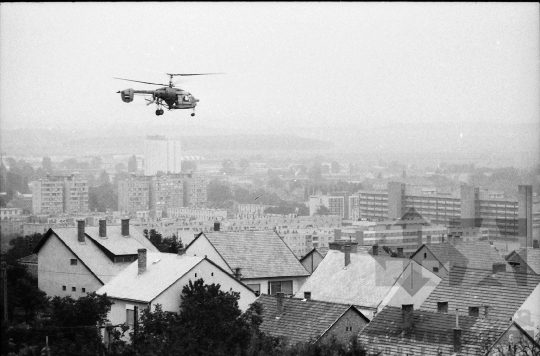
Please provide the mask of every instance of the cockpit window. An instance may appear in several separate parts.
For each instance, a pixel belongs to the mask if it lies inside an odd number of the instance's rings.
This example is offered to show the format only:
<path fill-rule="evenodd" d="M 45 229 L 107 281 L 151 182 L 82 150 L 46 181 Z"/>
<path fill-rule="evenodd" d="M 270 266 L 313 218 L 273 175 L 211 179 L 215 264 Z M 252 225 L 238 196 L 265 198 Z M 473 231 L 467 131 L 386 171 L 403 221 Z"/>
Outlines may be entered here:
<path fill-rule="evenodd" d="M 183 97 L 183 101 L 185 102 L 189 102 L 190 100 L 190 95 L 186 95 Z"/>

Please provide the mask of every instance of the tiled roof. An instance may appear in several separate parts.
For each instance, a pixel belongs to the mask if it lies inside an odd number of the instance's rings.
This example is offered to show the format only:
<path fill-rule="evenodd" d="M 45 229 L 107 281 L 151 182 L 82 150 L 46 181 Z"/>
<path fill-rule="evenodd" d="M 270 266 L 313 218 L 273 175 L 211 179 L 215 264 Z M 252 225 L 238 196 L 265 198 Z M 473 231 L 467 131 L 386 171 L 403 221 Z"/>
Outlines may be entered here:
<path fill-rule="evenodd" d="M 147 253 L 147 268 L 145 272 L 139 275 L 138 272 L 138 261 L 133 262 L 112 280 L 99 289 L 96 293 L 101 294 L 106 294 L 113 298 L 133 300 L 144 302 L 150 302 L 198 264 L 205 259 L 201 257 L 162 253 Z"/>
<path fill-rule="evenodd" d="M 477 241 L 475 242 L 465 242 L 455 245 L 455 248 L 468 259 L 468 263 L 467 267 L 471 268 L 486 269 L 491 270 L 494 263 L 505 263 L 508 271 L 511 267 L 493 246 L 486 241 Z"/>
<path fill-rule="evenodd" d="M 148 252 L 159 252 L 159 250 L 143 235 L 133 227 L 130 228 L 129 237 L 122 236 L 120 226 L 107 226 L 106 238 L 99 237 L 99 227 L 86 227 L 85 232 L 87 236 L 93 239 L 93 241 L 100 245 L 115 255 L 120 255 L 137 254 L 137 250 L 141 248 L 146 248 Z"/>
<path fill-rule="evenodd" d="M 59 238 L 81 261 L 103 284 L 105 284 L 127 267 L 128 263 L 115 263 L 104 253 L 102 245 L 95 242 L 101 239 L 97 237 L 90 238 L 88 234 L 94 232 L 89 228 L 85 229 L 86 235 L 85 243 L 78 242 L 78 229 L 75 227 L 67 227 L 65 228 L 58 228 L 50 229 L 36 247 L 34 251 L 38 253 L 45 242 L 53 234 Z M 116 251 L 126 251 L 130 254 L 137 254 L 137 249 L 142 248 L 146 248 L 151 252 L 158 251 L 150 242 L 143 244 L 134 239 L 116 236 L 117 239 L 122 239 L 122 242 L 129 242 L 130 249 L 116 249 Z M 111 231 L 114 227 L 108 227 Z M 112 240 L 114 235 L 110 235 Z M 131 236 L 138 236 L 134 234 Z"/>
<path fill-rule="evenodd" d="M 540 274 L 540 249 L 536 248 L 537 249 L 531 248 L 523 248 L 514 252 L 521 257 L 522 260 L 527 263 L 527 264 L 535 273 Z"/>
<path fill-rule="evenodd" d="M 347 304 L 341 304 L 295 298 L 283 298 L 283 312 L 280 317 L 276 319 L 278 315 L 277 310 L 277 299 L 275 296 L 261 295 L 256 301 L 263 305 L 263 322 L 260 327 L 261 331 L 269 335 L 276 337 L 286 337 L 291 343 L 315 341 L 323 335 L 351 306 Z M 368 320 L 358 311 L 359 317 L 364 319 L 367 324 Z"/>
<path fill-rule="evenodd" d="M 426 355 L 438 355 L 441 350 L 443 355 L 454 355 L 453 335 L 456 324 L 456 318 L 454 314 L 439 313 L 423 310 L 413 310 L 413 327 L 403 334 L 402 323 L 402 308 L 387 306 L 359 333 L 359 341 L 368 346 L 370 351 L 384 351 L 388 350 L 388 354 L 398 354 L 398 348 L 402 349 L 403 354 Z M 477 354 L 485 343 L 492 345 L 510 326 L 512 322 L 493 319 L 484 319 L 466 316 L 459 316 L 459 323 L 462 339 L 462 354 L 467 355 Z"/>
<path fill-rule="evenodd" d="M 17 259 L 17 262 L 25 264 L 37 264 L 38 262 L 38 255 L 34 253 L 30 255 Z"/>
<path fill-rule="evenodd" d="M 436 257 L 442 264 L 447 266 L 448 262 L 452 265 L 462 266 L 464 267 L 468 265 L 469 261 L 467 257 L 466 257 L 450 243 L 441 243 L 435 244 L 425 245 Z"/>
<path fill-rule="evenodd" d="M 304 291 L 310 291 L 313 299 L 330 302 L 351 304 L 360 307 L 376 308 L 392 287 L 405 268 L 410 263 L 411 259 L 404 259 L 375 256 L 365 253 L 350 253 L 351 262 L 346 268 L 344 264 L 344 253 L 338 251 L 330 250 L 311 276 L 304 284 L 295 296 L 299 297 L 303 296 Z"/>
<path fill-rule="evenodd" d="M 433 311 L 437 311 L 437 302 L 448 301 L 448 310 L 459 309 L 460 314 L 468 314 L 468 307 L 489 306 L 489 316 L 504 320 L 510 320 L 520 307 L 531 294 L 540 282 L 540 275 L 509 272 L 499 272 L 493 275 L 492 271 L 459 267 L 453 267 L 445 278 L 439 284 L 422 305 L 422 309 Z M 482 307 L 479 313 L 483 313 Z"/>
<path fill-rule="evenodd" d="M 201 233 L 207 238 L 231 269 L 232 273 L 236 267 L 242 267 L 242 274 L 243 278 L 255 278 L 309 276 L 309 273 L 293 253 L 277 234 L 273 231 L 256 231 L 234 232 L 215 231 L 217 232 Z"/>

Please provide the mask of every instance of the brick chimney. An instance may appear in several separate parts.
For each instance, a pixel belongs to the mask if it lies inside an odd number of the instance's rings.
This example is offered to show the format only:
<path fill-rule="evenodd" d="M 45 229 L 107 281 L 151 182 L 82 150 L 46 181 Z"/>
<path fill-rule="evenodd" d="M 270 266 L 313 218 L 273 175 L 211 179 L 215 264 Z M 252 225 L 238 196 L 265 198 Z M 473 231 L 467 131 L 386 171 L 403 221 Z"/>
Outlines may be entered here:
<path fill-rule="evenodd" d="M 372 246 L 372 255 L 374 256 L 378 256 L 378 245 L 376 244 Z"/>
<path fill-rule="evenodd" d="M 461 334 L 461 330 L 459 327 L 459 318 L 458 309 L 456 309 L 456 325 L 454 329 L 453 330 L 453 340 L 454 352 L 459 352 L 461 351 L 462 341 Z"/>
<path fill-rule="evenodd" d="M 138 276 L 146 271 L 147 261 L 147 250 L 145 249 L 138 249 Z"/>
<path fill-rule="evenodd" d="M 334 241 L 342 240 L 341 239 L 341 229 L 334 229 Z"/>
<path fill-rule="evenodd" d="M 214 222 L 214 231 L 220 231 L 220 222 Z"/>
<path fill-rule="evenodd" d="M 358 246 L 362 247 L 363 245 L 364 247 L 364 232 L 360 230 L 357 230 L 355 233 L 356 243 L 357 241 Z"/>
<path fill-rule="evenodd" d="M 238 267 L 235 270 L 235 277 L 237 280 L 241 280 L 242 276 L 242 268 Z"/>
<path fill-rule="evenodd" d="M 280 292 L 278 292 L 277 294 L 276 292 L 277 308 L 277 314 L 276 318 L 278 318 L 282 315 L 283 311 L 283 305 L 284 293 Z"/>
<path fill-rule="evenodd" d="M 403 331 L 406 331 L 410 329 L 413 325 L 414 304 L 403 304 L 402 307 L 402 325 Z"/>
<path fill-rule="evenodd" d="M 420 247 L 423 245 L 423 239 L 422 230 L 418 230 L 417 233 L 417 246 Z"/>
<path fill-rule="evenodd" d="M 178 251 L 178 255 L 181 256 L 185 255 L 186 251 L 185 248 L 179 248 Z"/>
<path fill-rule="evenodd" d="M 399 258 L 403 258 L 404 256 L 404 249 L 402 247 L 398 247 L 397 250 L 397 257 Z"/>
<path fill-rule="evenodd" d="M 86 242 L 85 241 L 85 220 L 79 220 L 77 221 L 78 231 L 78 241 L 82 243 Z"/>
<path fill-rule="evenodd" d="M 351 247 L 350 245 L 347 245 L 343 246 L 344 251 L 345 263 L 345 267 L 347 267 L 350 263 L 350 259 Z"/>
<path fill-rule="evenodd" d="M 127 237 L 129 237 L 129 219 L 122 219 L 121 222 L 121 232 L 122 236 Z"/>
<path fill-rule="evenodd" d="M 494 274 L 498 272 L 506 272 L 506 263 L 499 262 L 501 263 L 495 262 L 497 263 L 493 263 L 492 267 L 492 271 Z"/>
<path fill-rule="evenodd" d="M 311 292 L 309 291 L 305 291 L 304 294 L 304 299 L 309 300 L 311 299 Z"/>
<path fill-rule="evenodd" d="M 107 236 L 106 233 L 106 220 L 104 219 L 100 219 L 99 222 L 99 237 L 105 238 Z"/>

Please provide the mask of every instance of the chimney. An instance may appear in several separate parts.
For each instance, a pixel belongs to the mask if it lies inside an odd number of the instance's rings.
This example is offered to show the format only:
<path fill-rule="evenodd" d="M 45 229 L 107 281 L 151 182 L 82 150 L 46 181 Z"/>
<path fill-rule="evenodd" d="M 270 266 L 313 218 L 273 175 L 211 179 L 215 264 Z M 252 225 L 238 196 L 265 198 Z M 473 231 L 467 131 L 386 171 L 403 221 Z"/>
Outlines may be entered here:
<path fill-rule="evenodd" d="M 85 241 L 85 220 L 79 220 L 77 221 L 78 227 L 78 241 L 84 243 Z"/>
<path fill-rule="evenodd" d="M 145 249 L 138 249 L 138 276 L 146 271 L 147 259 L 147 250 Z"/>
<path fill-rule="evenodd" d="M 378 256 L 378 245 L 376 244 L 372 246 L 372 255 L 374 256 Z"/>
<path fill-rule="evenodd" d="M 238 267 L 235 270 L 235 277 L 237 280 L 241 280 L 242 274 L 241 272 L 242 268 Z"/>
<path fill-rule="evenodd" d="M 277 308 L 277 314 L 276 318 L 278 318 L 282 315 L 283 311 L 283 305 L 284 293 L 280 292 L 278 292 L 277 294 L 276 292 Z"/>
<path fill-rule="evenodd" d="M 404 331 L 406 331 L 410 329 L 413 325 L 413 309 L 414 305 L 412 304 L 403 304 L 402 307 L 402 326 Z"/>
<path fill-rule="evenodd" d="M 461 330 L 459 327 L 459 320 L 458 309 L 456 309 L 456 326 L 453 330 L 453 336 L 454 352 L 460 352 L 461 350 L 461 346 L 462 342 L 461 337 Z"/>
<path fill-rule="evenodd" d="M 489 319 L 489 306 L 487 305 L 485 306 L 484 307 L 484 317 L 485 319 Z"/>
<path fill-rule="evenodd" d="M 397 256 L 398 258 L 402 258 L 404 257 L 403 250 L 405 250 L 401 247 L 398 247 L 397 250 Z"/>
<path fill-rule="evenodd" d="M 99 222 L 99 237 L 101 237 L 105 238 L 106 236 L 106 220 L 102 219 L 100 219 Z"/>
<path fill-rule="evenodd" d="M 539 240 L 535 239 L 534 241 L 533 239 L 533 247 L 534 249 L 538 249 L 539 247 Z"/>
<path fill-rule="evenodd" d="M 121 222 L 121 230 L 122 236 L 127 237 L 129 237 L 129 219 L 122 219 Z"/>
<path fill-rule="evenodd" d="M 363 245 L 364 247 L 364 232 L 360 230 L 357 230 L 355 233 L 356 243 L 357 241 L 358 246 L 362 247 Z"/>
<path fill-rule="evenodd" d="M 432 241 L 432 237 L 433 236 L 429 235 L 427 237 L 427 245 L 431 245 Z"/>
<path fill-rule="evenodd" d="M 214 231 L 220 231 L 220 222 L 214 222 Z"/>
<path fill-rule="evenodd" d="M 341 229 L 334 229 L 334 241 L 342 240 L 341 239 Z"/>
<path fill-rule="evenodd" d="M 186 251 L 184 248 L 179 248 L 178 251 L 178 255 L 181 256 L 185 255 Z"/>
<path fill-rule="evenodd" d="M 493 262 L 493 266 L 492 270 L 494 274 L 500 272 L 506 272 L 506 263 L 501 263 L 503 262 L 497 263 L 498 262 L 494 263 Z"/>
<path fill-rule="evenodd" d="M 351 247 L 350 245 L 347 245 L 343 246 L 344 250 L 345 262 L 345 267 L 349 265 L 350 263 L 350 255 Z"/>
<path fill-rule="evenodd" d="M 309 291 L 305 291 L 304 294 L 304 299 L 309 300 L 311 299 L 311 292 Z"/>
<path fill-rule="evenodd" d="M 417 246 L 420 247 L 423 245 L 423 239 L 422 230 L 418 230 L 417 233 Z"/>

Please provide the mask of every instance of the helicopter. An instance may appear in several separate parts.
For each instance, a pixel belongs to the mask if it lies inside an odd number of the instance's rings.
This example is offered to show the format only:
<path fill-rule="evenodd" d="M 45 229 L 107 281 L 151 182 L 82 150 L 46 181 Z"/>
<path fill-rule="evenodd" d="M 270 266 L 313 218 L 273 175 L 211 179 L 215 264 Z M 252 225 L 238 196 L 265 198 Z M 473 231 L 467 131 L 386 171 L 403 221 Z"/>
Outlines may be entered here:
<path fill-rule="evenodd" d="M 173 77 L 178 76 L 190 76 L 205 75 L 224 74 L 222 73 L 183 73 L 179 74 L 163 73 L 169 76 L 169 83 L 167 84 L 152 83 L 128 79 L 112 77 L 115 79 L 147 84 L 163 86 L 164 87 L 154 90 L 135 90 L 131 88 L 119 91 L 116 93 L 120 93 L 122 101 L 129 103 L 133 101 L 135 95 L 151 96 L 151 99 L 145 98 L 146 104 L 147 106 L 153 103 L 157 104 L 155 114 L 159 116 L 164 114 L 164 107 L 169 110 L 180 109 L 193 109 L 191 116 L 195 116 L 195 108 L 199 99 L 196 98 L 190 93 L 185 90 L 179 88 L 175 88 L 173 81 Z"/>

